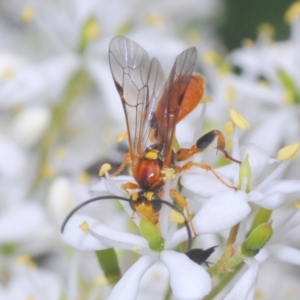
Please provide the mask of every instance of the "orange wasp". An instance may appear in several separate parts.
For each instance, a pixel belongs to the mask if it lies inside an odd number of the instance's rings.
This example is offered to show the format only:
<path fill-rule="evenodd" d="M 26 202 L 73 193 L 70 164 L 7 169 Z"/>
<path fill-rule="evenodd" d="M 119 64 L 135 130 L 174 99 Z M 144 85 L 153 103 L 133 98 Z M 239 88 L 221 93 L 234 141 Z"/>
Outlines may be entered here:
<path fill-rule="evenodd" d="M 129 147 L 129 153 L 125 155 L 122 165 L 113 175 L 119 174 L 124 168 L 127 162 L 131 161 L 131 170 L 136 183 L 128 182 L 121 187 L 128 192 L 128 190 L 138 189 L 141 191 L 133 193 L 130 197 L 130 207 L 136 212 L 144 216 L 154 224 L 158 224 L 158 213 L 161 208 L 160 200 L 166 178 L 164 173 L 166 169 L 173 168 L 176 173 L 188 170 L 193 166 L 197 166 L 213 172 L 223 183 L 227 185 L 213 170 L 210 166 L 199 163 L 189 162 L 180 167 L 176 166 L 176 162 L 186 160 L 196 153 L 203 151 L 216 137 L 218 138 L 217 149 L 223 152 L 226 158 L 238 162 L 229 156 L 225 150 L 225 139 L 220 131 L 214 130 L 201 137 L 190 149 L 181 149 L 175 153 L 172 146 L 175 134 L 176 124 L 192 111 L 201 100 L 204 90 L 204 79 L 199 75 L 192 75 L 197 58 L 197 51 L 195 47 L 189 48 L 177 56 L 167 81 L 165 81 L 161 66 L 156 58 L 150 59 L 146 51 L 136 43 L 122 36 L 118 36 L 112 39 L 109 48 L 109 62 L 116 88 L 120 96 L 126 119 Z M 174 190 L 170 194 L 178 199 L 180 205 L 186 207 L 185 200 Z"/>

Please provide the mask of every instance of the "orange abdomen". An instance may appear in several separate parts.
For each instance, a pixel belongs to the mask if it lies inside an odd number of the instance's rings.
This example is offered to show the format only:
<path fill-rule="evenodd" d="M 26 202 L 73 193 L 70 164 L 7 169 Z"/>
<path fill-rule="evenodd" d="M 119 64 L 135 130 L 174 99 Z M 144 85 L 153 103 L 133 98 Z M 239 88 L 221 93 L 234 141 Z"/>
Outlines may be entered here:
<path fill-rule="evenodd" d="M 134 170 L 134 176 L 140 187 L 142 189 L 148 190 L 149 189 L 154 189 L 159 188 L 162 184 L 163 186 L 163 181 L 161 177 L 161 168 L 156 160 L 152 160 L 142 159 L 137 165 Z"/>

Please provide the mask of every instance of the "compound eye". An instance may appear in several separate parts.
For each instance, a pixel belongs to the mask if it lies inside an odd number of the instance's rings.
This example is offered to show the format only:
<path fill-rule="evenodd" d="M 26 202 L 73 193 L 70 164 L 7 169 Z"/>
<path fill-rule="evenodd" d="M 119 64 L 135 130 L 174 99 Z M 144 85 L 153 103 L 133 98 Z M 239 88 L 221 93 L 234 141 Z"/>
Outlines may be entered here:
<path fill-rule="evenodd" d="M 151 201 L 152 207 L 154 212 L 158 212 L 160 211 L 162 207 L 162 203 L 160 198 L 156 195 L 154 194 L 151 199 Z"/>

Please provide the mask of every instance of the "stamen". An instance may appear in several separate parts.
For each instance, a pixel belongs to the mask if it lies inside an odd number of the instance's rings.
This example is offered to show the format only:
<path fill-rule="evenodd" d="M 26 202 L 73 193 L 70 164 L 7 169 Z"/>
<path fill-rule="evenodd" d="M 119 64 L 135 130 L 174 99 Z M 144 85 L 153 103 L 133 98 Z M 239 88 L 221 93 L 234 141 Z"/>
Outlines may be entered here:
<path fill-rule="evenodd" d="M 296 1 L 289 7 L 284 16 L 284 20 L 289 23 L 295 22 L 300 16 L 300 2 L 298 1 Z"/>
<path fill-rule="evenodd" d="M 277 159 L 282 160 L 294 159 L 297 157 L 299 148 L 300 148 L 300 142 L 296 142 L 296 143 L 291 144 L 282 148 L 279 150 L 277 155 Z"/>
<path fill-rule="evenodd" d="M 203 61 L 208 64 L 218 64 L 220 61 L 220 57 L 216 51 L 212 50 L 207 50 L 209 51 L 204 52 L 202 56 Z"/>
<path fill-rule="evenodd" d="M 104 277 L 106 276 L 97 276 L 95 279 L 96 286 L 97 285 L 101 287 L 104 287 L 108 285 L 108 282 L 106 278 Z"/>
<path fill-rule="evenodd" d="M 233 134 L 234 128 L 232 121 L 229 121 L 225 123 L 224 126 L 224 132 L 227 136 L 231 136 Z"/>
<path fill-rule="evenodd" d="M 47 178 L 51 179 L 54 178 L 57 174 L 57 172 L 55 168 L 49 164 L 47 164 L 43 166 L 42 171 L 42 175 Z"/>
<path fill-rule="evenodd" d="M 174 180 L 176 176 L 175 174 L 175 170 L 172 168 L 167 168 L 161 171 L 161 172 L 164 176 L 165 174 L 164 178 L 165 180 L 169 179 L 170 180 Z"/>
<path fill-rule="evenodd" d="M 229 103 L 233 103 L 236 99 L 236 89 L 232 86 L 228 86 L 226 93 L 226 99 Z"/>
<path fill-rule="evenodd" d="M 164 25 L 166 22 L 166 17 L 165 19 L 164 15 L 160 14 L 148 14 L 150 15 L 146 16 L 146 20 L 145 20 L 147 25 L 149 25 L 155 27 Z"/>
<path fill-rule="evenodd" d="M 87 234 L 89 234 L 89 226 L 88 222 L 85 221 L 81 223 L 79 227 L 81 227 L 79 228 Z"/>
<path fill-rule="evenodd" d="M 128 132 L 126 131 L 124 132 L 123 132 L 116 137 L 115 140 L 115 141 L 120 142 L 124 140 L 124 139 L 128 137 Z"/>
<path fill-rule="evenodd" d="M 37 267 L 36 263 L 32 260 L 31 256 L 27 255 L 21 255 L 16 258 L 15 263 L 18 265 L 25 265 L 29 267 L 31 269 L 36 269 Z"/>
<path fill-rule="evenodd" d="M 5 68 L 2 73 L 2 74 L 5 79 L 12 79 L 16 76 L 15 75 L 14 71 L 10 68 Z"/>
<path fill-rule="evenodd" d="M 250 128 L 250 125 L 248 121 L 242 114 L 238 113 L 235 109 L 231 108 L 229 110 L 229 114 L 232 121 L 234 125 L 238 127 L 243 130 L 246 130 Z"/>
<path fill-rule="evenodd" d="M 142 249 L 140 245 L 136 244 L 138 245 L 134 245 L 132 249 L 132 251 L 137 252 L 137 253 L 141 251 L 141 249 Z"/>
<path fill-rule="evenodd" d="M 99 174 L 100 177 L 104 175 L 104 174 L 110 170 L 111 170 L 111 165 L 107 163 L 106 163 L 102 165 L 100 169 Z"/>
<path fill-rule="evenodd" d="M 90 181 L 90 175 L 86 172 L 81 172 L 78 177 L 78 180 L 80 183 L 85 185 L 86 184 Z"/>
<path fill-rule="evenodd" d="M 174 210 L 172 210 L 171 209 L 170 214 L 171 221 L 178 223 L 184 223 L 184 219 L 185 220 L 182 214 Z"/>
<path fill-rule="evenodd" d="M 33 20 L 35 13 L 34 9 L 32 8 L 34 7 L 27 6 L 25 7 L 24 7 L 21 13 L 21 17 L 22 21 L 27 22 L 29 22 Z"/>

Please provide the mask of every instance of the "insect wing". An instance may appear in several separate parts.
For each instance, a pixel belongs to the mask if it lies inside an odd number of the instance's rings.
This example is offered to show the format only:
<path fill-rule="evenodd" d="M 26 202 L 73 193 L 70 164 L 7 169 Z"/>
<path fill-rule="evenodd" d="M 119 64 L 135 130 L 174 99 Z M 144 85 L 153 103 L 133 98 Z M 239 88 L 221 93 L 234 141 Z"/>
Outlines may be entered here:
<path fill-rule="evenodd" d="M 161 97 L 158 103 L 155 115 L 157 120 L 155 129 L 157 142 L 162 145 L 164 153 L 163 154 L 165 158 L 164 163 L 164 167 L 169 167 L 171 159 L 172 143 L 180 107 L 182 103 L 193 72 L 197 57 L 197 50 L 193 47 L 184 51 L 177 57 Z"/>
<path fill-rule="evenodd" d="M 150 60 L 149 56 L 145 50 L 136 43 L 122 36 L 118 36 L 111 40 L 109 51 L 109 58 L 110 66 L 116 87 L 121 99 L 125 113 L 128 133 L 130 155 L 133 162 L 140 157 L 149 142 L 149 138 L 151 131 L 151 124 L 156 103 L 165 83 L 164 76 L 160 65 L 156 58 Z"/>

